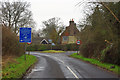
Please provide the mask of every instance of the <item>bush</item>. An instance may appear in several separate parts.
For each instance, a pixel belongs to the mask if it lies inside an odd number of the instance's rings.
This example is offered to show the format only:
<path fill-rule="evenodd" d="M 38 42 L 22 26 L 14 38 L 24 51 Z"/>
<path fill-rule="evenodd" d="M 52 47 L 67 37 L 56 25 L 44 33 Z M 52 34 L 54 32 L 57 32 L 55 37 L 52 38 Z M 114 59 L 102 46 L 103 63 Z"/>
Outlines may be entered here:
<path fill-rule="evenodd" d="M 58 44 L 54 46 L 52 46 L 53 51 L 54 50 L 61 50 L 62 46 L 63 45 L 58 45 Z M 51 45 L 50 46 L 51 48 Z"/>
<path fill-rule="evenodd" d="M 22 55 L 24 52 L 24 44 L 23 43 L 19 43 L 19 40 L 15 33 L 13 33 L 10 29 L 6 27 L 2 27 L 2 55 L 4 55 L 2 56 L 7 55 L 19 56 Z"/>
<path fill-rule="evenodd" d="M 67 51 L 77 51 L 78 50 L 78 46 L 80 45 L 72 44 L 64 44 L 66 45 L 62 45 L 62 50 Z"/>
<path fill-rule="evenodd" d="M 32 44 L 27 47 L 27 51 L 38 51 L 51 50 L 51 45 L 49 44 L 41 44 L 35 45 L 37 44 Z M 58 45 L 52 46 L 53 51 L 54 50 L 58 50 L 69 51 L 76 51 L 78 47 L 77 46 L 76 44 L 67 44 L 63 45 L 59 44 L 60 45 L 56 44 Z"/>
<path fill-rule="evenodd" d="M 35 44 L 32 44 L 26 47 L 28 48 L 25 50 L 30 51 L 38 51 L 49 50 L 49 45 L 43 45 L 37 44 L 39 45 Z"/>
<path fill-rule="evenodd" d="M 120 41 L 119 44 L 114 44 L 112 48 L 106 52 L 103 62 L 106 62 L 114 64 L 120 65 Z"/>
<path fill-rule="evenodd" d="M 47 49 L 46 45 L 42 45 L 38 47 L 40 48 L 37 50 L 42 51 L 47 50 Z"/>
<path fill-rule="evenodd" d="M 83 56 L 89 58 L 87 57 L 92 57 L 94 55 L 94 51 L 96 48 L 96 44 L 94 43 L 86 43 L 88 44 L 83 44 L 80 48 L 80 52 L 81 52 Z"/>

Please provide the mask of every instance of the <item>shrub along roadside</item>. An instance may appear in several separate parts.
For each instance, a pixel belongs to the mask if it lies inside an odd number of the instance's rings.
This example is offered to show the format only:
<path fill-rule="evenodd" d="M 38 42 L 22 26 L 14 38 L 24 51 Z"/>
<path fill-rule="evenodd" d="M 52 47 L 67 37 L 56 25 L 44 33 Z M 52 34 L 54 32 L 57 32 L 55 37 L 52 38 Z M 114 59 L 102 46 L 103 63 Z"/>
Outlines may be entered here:
<path fill-rule="evenodd" d="M 75 54 L 71 54 L 70 57 L 72 57 L 80 59 L 84 61 L 86 61 L 90 63 L 98 66 L 113 72 L 118 73 L 116 74 L 120 75 L 120 71 L 119 73 L 120 67 L 117 65 L 105 63 L 100 62 L 99 60 L 88 58 L 86 58 L 80 55 L 77 55 L 77 53 L 73 53 Z M 116 68 L 111 68 L 111 66 L 114 66 Z"/>
<path fill-rule="evenodd" d="M 26 62 L 25 59 L 25 55 L 22 55 L 22 56 L 15 59 L 17 63 L 13 63 L 13 62 L 7 64 L 6 67 L 5 66 L 2 70 L 2 77 L 3 79 L 10 78 L 20 78 L 24 75 L 22 74 L 25 74 L 26 70 L 33 64 L 37 61 L 37 58 L 35 56 L 31 55 L 26 55 Z"/>
<path fill-rule="evenodd" d="M 30 51 L 40 51 L 51 50 L 51 44 L 29 44 L 31 45 L 27 45 L 27 49 L 25 50 Z M 52 46 L 53 51 L 54 50 L 58 50 L 69 51 L 76 51 L 78 48 L 79 47 L 75 44 L 63 44 L 65 45 L 58 44 L 54 45 L 56 46 Z"/>
<path fill-rule="evenodd" d="M 2 56 L 9 56 L 7 55 L 11 56 L 9 55 L 14 56 L 20 56 L 24 54 L 24 43 L 19 43 L 19 38 L 15 33 L 14 34 L 12 30 L 7 27 L 3 26 L 5 27 L 2 27 Z M 0 27 L 1 27 L 1 26 L 0 25 Z"/>

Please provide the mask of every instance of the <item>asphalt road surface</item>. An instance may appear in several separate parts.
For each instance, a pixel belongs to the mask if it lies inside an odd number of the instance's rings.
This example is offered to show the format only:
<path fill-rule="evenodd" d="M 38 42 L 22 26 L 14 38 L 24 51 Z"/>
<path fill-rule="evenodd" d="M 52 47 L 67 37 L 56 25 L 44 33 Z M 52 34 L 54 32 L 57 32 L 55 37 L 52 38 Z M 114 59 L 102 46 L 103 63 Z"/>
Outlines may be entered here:
<path fill-rule="evenodd" d="M 74 58 L 69 57 L 67 56 L 71 54 L 75 52 L 58 53 L 45 53 L 35 52 L 31 52 L 29 53 L 37 57 L 38 59 L 38 61 L 35 66 L 32 70 L 31 73 L 27 74 L 25 77 L 25 78 L 38 79 L 50 79 L 52 78 L 57 79 L 61 79 L 59 78 L 64 79 L 64 78 L 67 79 L 73 79 L 77 80 L 77 79 L 81 80 L 84 79 L 86 80 L 86 78 L 91 80 L 95 79 L 98 80 L 99 78 L 103 80 L 107 80 L 114 79 L 112 80 L 117 80 L 119 79 L 115 79 L 113 78 L 118 78 L 118 76 L 112 73 L 97 67 L 93 65 L 82 61 Z M 108 78 L 110 79 L 107 79 Z"/>

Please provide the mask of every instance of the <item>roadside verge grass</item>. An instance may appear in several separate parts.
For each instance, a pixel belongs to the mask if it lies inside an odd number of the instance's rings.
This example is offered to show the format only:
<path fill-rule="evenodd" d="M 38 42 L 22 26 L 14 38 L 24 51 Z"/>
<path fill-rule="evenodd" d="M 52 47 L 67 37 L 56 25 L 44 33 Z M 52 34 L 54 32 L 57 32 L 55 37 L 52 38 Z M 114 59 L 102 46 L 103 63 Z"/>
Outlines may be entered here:
<path fill-rule="evenodd" d="M 15 62 L 7 63 L 7 64 L 2 70 L 2 77 L 3 79 L 12 78 L 22 78 L 23 74 L 25 74 L 27 69 L 38 60 L 37 59 L 35 56 L 31 55 L 26 55 L 26 62 L 25 59 L 25 55 L 22 56 L 15 59 L 16 63 Z"/>
<path fill-rule="evenodd" d="M 112 64 L 104 63 L 100 62 L 99 60 L 88 58 L 86 58 L 80 55 L 77 55 L 77 53 L 74 53 L 69 56 L 72 57 L 83 60 L 84 61 L 88 62 L 102 68 L 106 69 L 115 73 L 119 75 L 120 75 L 120 71 L 118 70 L 120 70 L 120 66 Z M 111 68 L 111 66 L 115 66 L 115 68 Z"/>
<path fill-rule="evenodd" d="M 45 50 L 47 51 L 43 51 L 41 52 L 48 53 L 64 53 L 66 51 L 56 50 Z"/>

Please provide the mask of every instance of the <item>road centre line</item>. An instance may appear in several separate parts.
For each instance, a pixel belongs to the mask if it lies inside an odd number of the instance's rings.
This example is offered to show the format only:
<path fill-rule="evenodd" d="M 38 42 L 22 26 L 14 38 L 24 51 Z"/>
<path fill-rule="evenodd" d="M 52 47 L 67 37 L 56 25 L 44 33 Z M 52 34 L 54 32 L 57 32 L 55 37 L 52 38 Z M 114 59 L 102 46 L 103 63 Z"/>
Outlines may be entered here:
<path fill-rule="evenodd" d="M 75 78 L 79 79 L 77 75 L 71 70 L 71 68 L 66 65 L 66 66 L 71 73 L 75 76 Z"/>
<path fill-rule="evenodd" d="M 56 57 L 53 58 L 55 58 L 64 64 L 64 62 Z"/>
<path fill-rule="evenodd" d="M 55 58 L 64 64 L 65 64 L 65 65 L 67 68 L 74 76 L 76 78 L 79 80 L 78 76 L 73 72 L 71 68 L 64 63 L 65 62 L 61 60 L 56 57 L 53 58 Z M 47 56 L 51 56 L 49 55 L 44 55 Z"/>
<path fill-rule="evenodd" d="M 77 75 L 73 72 L 71 68 L 68 66 L 61 60 L 56 57 L 55 58 L 64 64 L 65 64 L 65 65 L 69 71 L 73 74 L 75 78 L 79 79 Z"/>
<path fill-rule="evenodd" d="M 63 64 L 65 63 L 61 60 L 58 61 L 62 62 Z"/>

